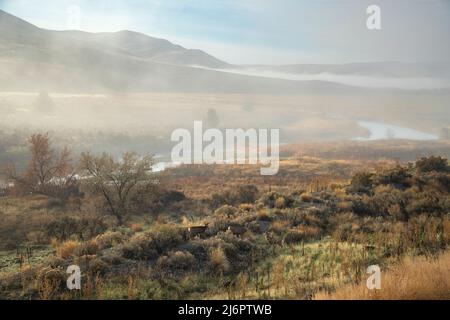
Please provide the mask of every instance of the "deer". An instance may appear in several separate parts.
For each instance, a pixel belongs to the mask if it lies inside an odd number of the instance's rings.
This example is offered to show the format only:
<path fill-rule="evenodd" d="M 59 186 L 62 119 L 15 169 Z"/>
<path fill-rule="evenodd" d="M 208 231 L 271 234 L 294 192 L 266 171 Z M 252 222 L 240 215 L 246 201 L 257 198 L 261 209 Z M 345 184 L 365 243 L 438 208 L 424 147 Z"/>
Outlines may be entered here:
<path fill-rule="evenodd" d="M 188 227 L 188 233 L 190 238 L 199 236 L 198 237 L 204 234 L 208 228 L 208 223 L 204 224 L 206 225 L 200 226 L 192 226 Z"/>

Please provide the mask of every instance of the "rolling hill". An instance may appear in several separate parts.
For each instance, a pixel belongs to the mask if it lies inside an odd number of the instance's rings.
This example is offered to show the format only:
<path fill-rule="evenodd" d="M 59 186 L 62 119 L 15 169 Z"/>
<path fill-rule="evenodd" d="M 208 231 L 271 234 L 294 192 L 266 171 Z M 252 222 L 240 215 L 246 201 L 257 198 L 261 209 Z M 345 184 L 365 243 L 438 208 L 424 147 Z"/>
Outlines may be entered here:
<path fill-rule="evenodd" d="M 190 50 L 162 39 L 153 38 L 137 32 L 123 31 L 112 33 L 92 33 L 77 31 L 54 31 L 39 28 L 19 18 L 0 10 L 0 31 L 2 35 L 0 39 L 0 87 L 2 91 L 39 91 L 43 90 L 56 92 L 149 92 L 154 91 L 248 93 L 289 93 L 312 92 L 331 92 L 352 89 L 346 86 L 320 81 L 292 81 L 234 74 L 211 70 L 217 68 L 227 68 L 232 66 L 200 50 Z"/>
<path fill-rule="evenodd" d="M 165 40 L 151 37 L 144 34 L 131 31 L 123 31 L 111 33 L 93 33 L 78 31 L 57 31 L 42 29 L 12 15 L 0 10 L 0 87 L 2 91 L 28 91 L 77 92 L 151 92 L 155 91 L 241 93 L 321 93 L 352 92 L 363 89 L 325 81 L 297 81 L 290 79 L 279 79 L 247 74 L 240 74 L 222 71 L 243 68 L 228 64 L 200 50 L 188 49 Z M 285 72 L 296 72 L 330 70 L 345 72 L 348 68 L 304 65 L 305 66 L 263 67 L 267 70 L 279 70 Z M 371 66 L 359 67 L 359 70 L 373 70 Z"/>

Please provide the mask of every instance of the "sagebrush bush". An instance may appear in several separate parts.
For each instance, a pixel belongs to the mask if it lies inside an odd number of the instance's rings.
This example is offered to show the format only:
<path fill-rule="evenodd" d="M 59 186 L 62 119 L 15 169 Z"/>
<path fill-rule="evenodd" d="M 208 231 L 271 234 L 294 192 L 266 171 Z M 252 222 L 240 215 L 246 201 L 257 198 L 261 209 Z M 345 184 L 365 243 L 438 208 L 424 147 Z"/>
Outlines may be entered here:
<path fill-rule="evenodd" d="M 161 224 L 162 225 L 157 225 L 150 230 L 143 233 L 137 234 L 128 241 L 123 244 L 121 248 L 122 253 L 125 258 L 139 260 L 155 259 L 161 254 L 169 251 L 184 241 L 184 238 L 181 229 L 173 225 Z"/>
<path fill-rule="evenodd" d="M 66 260 L 58 256 L 53 256 L 48 259 L 47 264 L 50 267 L 54 269 L 59 268 L 61 268 L 67 264 Z"/>
<path fill-rule="evenodd" d="M 124 261 L 120 251 L 116 250 L 114 251 L 107 252 L 102 255 L 102 260 L 111 265 L 119 265 L 123 263 Z"/>
<path fill-rule="evenodd" d="M 162 225 L 157 225 L 151 230 L 149 234 L 152 240 L 153 245 L 158 252 L 162 253 L 167 251 L 183 242 L 183 238 L 182 231 L 177 226 L 166 224 Z"/>
<path fill-rule="evenodd" d="M 99 248 L 97 242 L 94 240 L 89 241 L 81 242 L 79 246 L 74 250 L 74 254 L 77 256 L 90 255 L 95 255 L 99 252 Z"/>
<path fill-rule="evenodd" d="M 278 198 L 279 200 L 280 198 L 278 205 L 283 205 L 283 209 L 285 207 L 291 207 L 294 202 L 294 199 L 290 196 L 284 195 L 274 191 L 269 191 L 262 195 L 258 202 L 262 203 L 265 207 L 272 208 L 276 208 Z"/>
<path fill-rule="evenodd" d="M 87 255 L 82 255 L 75 258 L 74 263 L 79 266 L 83 273 L 87 274 L 91 276 L 103 276 L 107 274 L 111 269 L 110 264 L 103 260 L 103 256 L 101 259 L 99 256 L 86 254 Z"/>
<path fill-rule="evenodd" d="M 231 223 L 229 218 L 225 216 L 220 216 L 215 218 L 209 223 L 208 228 L 206 232 L 208 236 L 214 236 L 218 234 L 219 232 L 223 232 L 227 230 Z"/>
<path fill-rule="evenodd" d="M 269 221 L 269 222 L 273 220 L 273 218 L 268 210 L 264 209 L 259 209 L 257 213 L 257 220 L 262 221 Z"/>
<path fill-rule="evenodd" d="M 286 206 L 286 199 L 283 197 L 278 197 L 275 202 L 274 207 L 278 209 L 284 209 Z"/>
<path fill-rule="evenodd" d="M 373 174 L 369 172 L 359 172 L 352 177 L 350 185 L 347 189 L 351 192 L 360 193 L 369 193 L 371 190 L 373 186 Z"/>
<path fill-rule="evenodd" d="M 161 256 L 158 260 L 156 264 L 159 269 L 164 269 L 165 271 L 170 270 L 174 271 L 181 270 L 191 270 L 196 266 L 197 262 L 194 256 L 190 252 L 176 251 L 170 251 L 167 255 Z"/>
<path fill-rule="evenodd" d="M 219 193 L 214 193 L 209 200 L 209 205 L 213 208 L 217 208 L 223 205 L 230 205 L 237 206 L 241 204 L 245 204 L 254 203 L 257 198 L 259 193 L 258 188 L 254 185 L 240 185 L 235 188 L 225 190 Z"/>
<path fill-rule="evenodd" d="M 237 214 L 238 209 L 232 206 L 228 205 L 223 205 L 214 211 L 214 214 L 219 215 L 221 215 L 229 217 L 233 216 L 236 212 Z"/>
<path fill-rule="evenodd" d="M 143 260 L 154 259 L 158 257 L 158 253 L 156 249 L 153 245 L 152 240 L 149 234 L 139 234 L 134 236 L 126 242 L 121 246 L 121 251 L 124 258 L 138 260 Z"/>
<path fill-rule="evenodd" d="M 124 234 L 118 231 L 109 231 L 97 236 L 95 239 L 95 241 L 101 250 L 112 247 L 112 246 L 123 243 L 127 238 Z"/>
<path fill-rule="evenodd" d="M 230 264 L 224 251 L 221 247 L 218 247 L 211 250 L 209 256 L 209 260 L 210 266 L 212 271 L 216 273 L 226 273 L 230 268 Z"/>
<path fill-rule="evenodd" d="M 254 185 L 239 185 L 236 190 L 235 193 L 235 200 L 237 204 L 246 203 L 252 203 L 256 201 L 259 192 L 258 188 Z"/>
<path fill-rule="evenodd" d="M 353 227 L 354 225 L 350 223 L 346 223 L 344 224 L 338 225 L 333 234 L 333 238 L 337 241 L 349 241 L 351 238 L 353 234 Z"/>
<path fill-rule="evenodd" d="M 89 239 L 106 231 L 107 230 L 107 226 L 100 217 L 96 217 L 96 216 L 76 218 L 65 216 L 48 224 L 45 228 L 48 238 L 55 238 L 59 240 L 66 240 L 75 235 L 78 239 L 83 240 Z"/>
<path fill-rule="evenodd" d="M 426 158 L 422 158 L 415 163 L 418 172 L 421 173 L 429 172 L 433 171 L 440 172 L 448 172 L 449 170 L 448 160 L 445 158 L 438 156 L 433 156 Z"/>
<path fill-rule="evenodd" d="M 279 234 L 284 233 L 290 226 L 290 222 L 286 220 L 277 220 L 272 222 L 270 229 L 272 231 Z"/>
<path fill-rule="evenodd" d="M 300 200 L 303 202 L 308 203 L 313 202 L 314 198 L 313 197 L 310 193 L 304 193 L 300 195 Z"/>
<path fill-rule="evenodd" d="M 304 226 L 300 226 L 296 228 L 288 230 L 285 235 L 283 239 L 283 242 L 287 244 L 293 244 L 311 240 L 318 239 L 322 233 L 321 229 L 317 228 L 318 227 Z"/>
<path fill-rule="evenodd" d="M 81 242 L 79 241 L 69 240 L 57 245 L 56 249 L 57 253 L 60 258 L 65 259 L 70 258 L 75 256 L 77 251 L 80 247 L 81 246 Z"/>
<path fill-rule="evenodd" d="M 412 175 L 409 171 L 409 168 L 398 166 L 391 169 L 387 169 L 377 173 L 373 179 L 375 185 L 394 185 L 395 187 L 404 189 L 405 188 L 411 187 L 412 183 Z"/>
<path fill-rule="evenodd" d="M 253 204 L 248 203 L 244 203 L 239 205 L 239 211 L 244 212 L 249 212 L 253 210 L 254 206 Z"/>
<path fill-rule="evenodd" d="M 40 299 L 46 300 L 53 299 L 57 298 L 61 293 L 67 290 L 66 283 L 67 275 L 64 270 L 60 268 L 56 268 L 46 267 L 38 270 L 36 277 L 36 287 L 38 291 Z"/>

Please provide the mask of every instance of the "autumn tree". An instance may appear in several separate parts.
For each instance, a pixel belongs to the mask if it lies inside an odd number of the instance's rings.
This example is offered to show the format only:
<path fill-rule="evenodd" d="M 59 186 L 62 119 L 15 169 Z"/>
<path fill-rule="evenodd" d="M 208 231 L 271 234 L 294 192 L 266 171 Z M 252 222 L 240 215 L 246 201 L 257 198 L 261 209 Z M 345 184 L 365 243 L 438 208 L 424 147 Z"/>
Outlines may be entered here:
<path fill-rule="evenodd" d="M 70 151 L 66 148 L 57 153 L 52 149 L 48 134 L 34 134 L 29 139 L 31 158 L 26 175 L 38 185 L 45 185 L 59 178 L 63 178 L 73 172 L 70 162 Z"/>
<path fill-rule="evenodd" d="M 102 197 L 110 214 L 116 217 L 119 224 L 123 224 L 124 218 L 128 215 L 135 204 L 133 200 L 139 197 L 141 194 L 150 192 L 154 185 L 154 178 L 151 173 L 153 162 L 152 158 L 148 156 L 140 157 L 134 153 L 127 153 L 123 154 L 122 159 L 117 161 L 110 155 L 105 153 L 100 156 L 95 156 L 89 153 L 82 153 L 80 161 L 80 168 L 85 178 L 83 182 L 92 193 Z"/>
<path fill-rule="evenodd" d="M 71 163 L 70 152 L 68 148 L 64 148 L 60 152 L 56 152 L 52 147 L 48 134 L 34 134 L 28 139 L 29 144 L 30 160 L 24 174 L 18 174 L 12 164 L 8 170 L 9 176 L 16 184 L 21 186 L 25 191 L 63 198 L 68 198 L 70 193 L 76 182 L 74 168 Z"/>

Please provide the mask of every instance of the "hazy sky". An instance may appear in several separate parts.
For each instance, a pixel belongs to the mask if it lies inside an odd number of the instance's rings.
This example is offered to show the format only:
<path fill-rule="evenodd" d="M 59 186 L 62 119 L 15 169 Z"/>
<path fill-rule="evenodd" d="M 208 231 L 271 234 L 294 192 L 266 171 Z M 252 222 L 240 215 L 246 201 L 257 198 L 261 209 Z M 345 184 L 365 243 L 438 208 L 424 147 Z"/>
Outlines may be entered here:
<path fill-rule="evenodd" d="M 0 8 L 41 27 L 52 29 L 76 28 L 87 31 L 116 31 L 125 29 L 139 31 L 153 36 L 165 38 L 186 47 L 203 49 L 217 57 L 232 63 L 249 64 L 328 63 L 383 61 L 450 61 L 450 0 L 290 0 L 38 0 L 0 0 Z M 366 27 L 366 9 L 371 3 L 381 6 L 382 31 L 369 31 Z M 81 19 L 73 19 L 74 8 L 79 8 Z"/>

